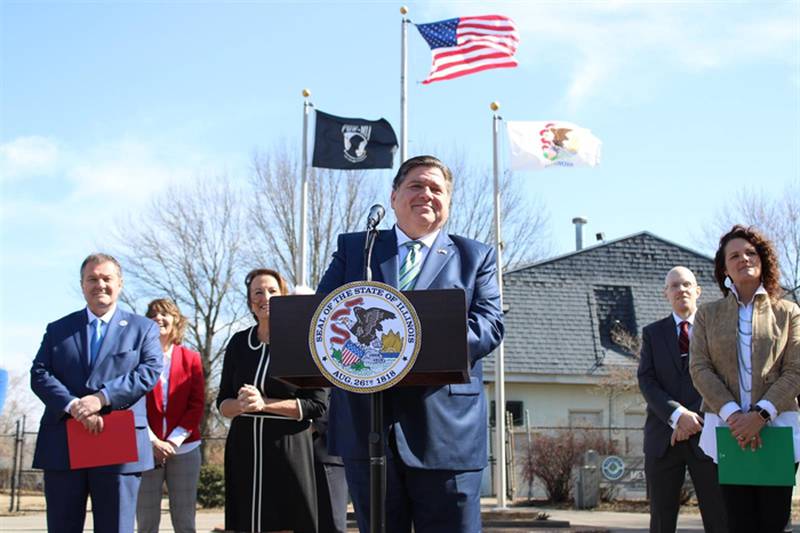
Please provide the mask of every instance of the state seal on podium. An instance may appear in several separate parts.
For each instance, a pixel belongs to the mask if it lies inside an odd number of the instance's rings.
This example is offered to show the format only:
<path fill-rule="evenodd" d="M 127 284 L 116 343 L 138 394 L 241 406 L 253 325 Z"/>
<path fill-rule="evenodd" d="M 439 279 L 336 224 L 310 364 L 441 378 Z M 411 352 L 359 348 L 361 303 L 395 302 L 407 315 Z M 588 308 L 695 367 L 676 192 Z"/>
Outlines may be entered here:
<path fill-rule="evenodd" d="M 369 393 L 381 391 L 392 387 L 401 381 L 414 365 L 421 345 L 421 330 L 419 317 L 409 300 L 398 290 L 386 284 L 378 282 L 359 281 L 344 285 L 327 295 L 317 308 L 311 321 L 309 333 L 309 347 L 314 361 L 321 372 L 334 386 L 356 393 Z"/>

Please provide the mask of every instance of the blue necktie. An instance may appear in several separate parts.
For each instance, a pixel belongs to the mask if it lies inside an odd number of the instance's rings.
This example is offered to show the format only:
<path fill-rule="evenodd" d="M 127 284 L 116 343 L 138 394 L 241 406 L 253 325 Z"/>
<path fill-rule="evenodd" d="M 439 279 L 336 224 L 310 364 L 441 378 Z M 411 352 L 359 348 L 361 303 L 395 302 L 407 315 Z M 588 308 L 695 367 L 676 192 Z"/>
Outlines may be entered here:
<path fill-rule="evenodd" d="M 103 337 L 102 322 L 98 317 L 92 321 L 92 334 L 90 340 L 90 366 L 92 368 L 97 358 Z"/>

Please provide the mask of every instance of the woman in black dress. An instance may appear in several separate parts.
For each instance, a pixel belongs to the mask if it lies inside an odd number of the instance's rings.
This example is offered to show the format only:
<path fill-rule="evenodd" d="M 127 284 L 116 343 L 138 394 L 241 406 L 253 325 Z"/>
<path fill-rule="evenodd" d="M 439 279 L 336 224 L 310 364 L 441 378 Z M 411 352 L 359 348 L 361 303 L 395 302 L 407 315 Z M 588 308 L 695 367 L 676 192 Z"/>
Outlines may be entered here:
<path fill-rule="evenodd" d="M 232 419 L 225 450 L 225 529 L 238 532 L 293 531 L 299 533 L 313 533 L 317 531 L 316 493 L 310 421 L 322 415 L 326 410 L 325 395 L 323 389 L 300 389 L 269 377 L 269 301 L 272 296 L 288 294 L 286 284 L 278 272 L 268 269 L 255 269 L 246 276 L 248 305 L 258 324 L 233 335 L 226 349 L 217 403 L 221 415 Z"/>

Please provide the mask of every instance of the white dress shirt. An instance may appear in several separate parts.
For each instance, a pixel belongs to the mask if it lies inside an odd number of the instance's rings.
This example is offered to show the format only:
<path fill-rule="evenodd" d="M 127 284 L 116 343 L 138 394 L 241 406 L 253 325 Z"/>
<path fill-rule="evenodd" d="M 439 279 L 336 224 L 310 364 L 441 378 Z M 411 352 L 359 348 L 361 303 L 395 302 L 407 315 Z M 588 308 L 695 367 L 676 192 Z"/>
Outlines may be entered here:
<path fill-rule="evenodd" d="M 696 312 L 693 312 L 690 316 L 685 319 L 682 318 L 673 311 L 672 316 L 675 323 L 676 335 L 680 338 L 680 323 L 684 321 L 688 322 L 688 332 L 690 343 L 693 332 L 693 325 Z M 680 404 L 672 413 L 669 418 L 669 425 L 674 429 L 676 429 L 678 424 L 679 419 L 682 414 L 692 412 Z M 688 357 L 688 354 L 681 354 L 681 357 Z"/>
<path fill-rule="evenodd" d="M 411 248 L 403 245 L 406 243 L 415 240 L 422 243 L 422 246 L 418 253 L 420 254 L 420 263 L 422 266 L 433 244 L 441 230 L 437 230 L 418 239 L 412 239 L 401 230 L 396 224 L 395 229 L 397 239 L 398 255 L 398 275 L 399 273 L 399 269 L 405 260 L 406 256 L 410 253 Z"/>
<path fill-rule="evenodd" d="M 115 304 L 111 309 L 101 316 L 95 315 L 87 306 L 86 311 L 88 320 L 88 324 L 92 324 L 96 320 L 100 320 L 101 324 L 102 338 L 104 340 L 108 330 L 108 326 L 116 310 Z M 87 342 L 85 347 L 86 351 L 86 357 L 90 360 L 88 361 L 91 365 L 91 338 L 87 336 Z M 105 406 L 110 404 L 110 399 L 105 389 L 104 388 L 99 391 L 104 399 L 102 403 Z M 68 414 L 73 404 L 80 399 L 76 397 L 69 401 L 64 410 Z"/>

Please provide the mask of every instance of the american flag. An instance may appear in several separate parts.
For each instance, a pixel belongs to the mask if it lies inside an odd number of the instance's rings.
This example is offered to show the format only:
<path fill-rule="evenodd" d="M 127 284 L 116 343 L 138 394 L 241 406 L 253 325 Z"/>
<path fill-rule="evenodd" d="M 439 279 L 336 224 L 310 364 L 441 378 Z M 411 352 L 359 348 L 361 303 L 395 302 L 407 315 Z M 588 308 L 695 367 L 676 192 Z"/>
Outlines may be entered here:
<path fill-rule="evenodd" d="M 345 366 L 349 366 L 360 360 L 364 354 L 362 348 L 358 345 L 350 340 L 348 340 L 342 348 L 341 355 L 342 364 Z"/>
<path fill-rule="evenodd" d="M 519 38 L 515 24 L 511 19 L 498 15 L 485 15 L 483 16 L 454 18 L 431 23 L 417 25 L 417 28 L 432 50 L 432 66 L 430 74 L 423 84 L 450 79 L 493 68 L 517 67 L 518 63 L 513 57 L 516 51 Z"/>

